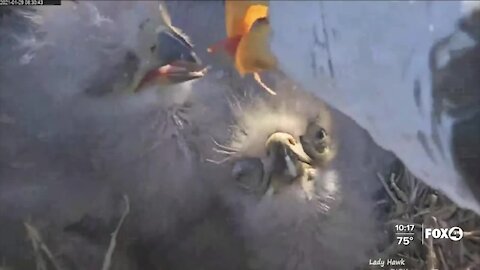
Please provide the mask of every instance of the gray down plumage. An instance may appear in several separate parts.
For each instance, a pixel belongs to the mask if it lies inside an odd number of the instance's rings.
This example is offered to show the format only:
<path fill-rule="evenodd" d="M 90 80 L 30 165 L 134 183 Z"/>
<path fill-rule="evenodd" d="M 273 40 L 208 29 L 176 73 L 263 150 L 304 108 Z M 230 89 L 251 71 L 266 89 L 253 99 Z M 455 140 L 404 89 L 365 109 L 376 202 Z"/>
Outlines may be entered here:
<path fill-rule="evenodd" d="M 147 34 L 139 39 L 139 25 L 149 17 L 155 26 L 158 13 L 156 2 L 132 2 L 103 1 L 99 2 L 66 2 L 60 7 L 48 7 L 37 13 L 20 14 L 16 18 L 1 12 L 0 76 L 0 254 L 3 264 L 14 269 L 33 269 L 39 260 L 34 254 L 40 254 L 48 269 L 53 268 L 45 250 L 34 252 L 25 231 L 24 221 L 35 227 L 62 269 L 101 269 L 110 238 L 124 210 L 124 194 L 129 197 L 130 211 L 118 235 L 111 269 L 259 269 L 278 269 L 278 262 L 288 269 L 310 269 L 323 266 L 327 269 L 341 269 L 362 262 L 380 237 L 373 214 L 373 196 L 380 189 L 374 174 L 388 163 L 385 152 L 376 147 L 366 133 L 345 117 L 322 106 L 320 101 L 283 82 L 277 84 L 278 97 L 267 96 L 260 90 L 234 75 L 226 68 L 213 72 L 200 80 L 131 95 L 121 92 L 129 84 L 142 61 L 145 45 L 156 40 Z M 235 155 L 239 158 L 260 156 L 268 133 L 279 131 L 299 136 L 305 131 L 307 121 L 314 119 L 320 113 L 323 117 L 332 114 L 326 126 L 334 139 L 336 156 L 328 166 L 337 176 L 341 195 L 331 209 L 316 216 L 314 204 L 298 201 L 295 192 L 266 203 L 239 188 L 232 174 L 234 159 L 218 165 L 209 161 L 224 157 L 215 151 L 217 143 L 244 148 Z M 168 2 L 174 23 L 190 35 L 200 49 L 223 33 L 223 17 L 206 16 L 205 20 L 191 22 L 194 14 L 222 14 L 223 7 L 220 2 Z M 187 121 L 165 133 L 166 110 L 172 103 L 187 104 Z M 354 225 L 364 229 L 363 235 L 353 236 Z M 246 137 L 237 136 L 240 129 L 248 133 Z M 292 230 L 291 224 L 298 222 L 300 226 Z M 341 245 L 347 239 L 351 239 L 351 245 Z M 292 251 L 285 247 L 291 244 L 297 247 Z M 273 220 L 268 218 L 270 214 L 278 214 Z M 206 54 L 199 52 L 202 61 Z"/>

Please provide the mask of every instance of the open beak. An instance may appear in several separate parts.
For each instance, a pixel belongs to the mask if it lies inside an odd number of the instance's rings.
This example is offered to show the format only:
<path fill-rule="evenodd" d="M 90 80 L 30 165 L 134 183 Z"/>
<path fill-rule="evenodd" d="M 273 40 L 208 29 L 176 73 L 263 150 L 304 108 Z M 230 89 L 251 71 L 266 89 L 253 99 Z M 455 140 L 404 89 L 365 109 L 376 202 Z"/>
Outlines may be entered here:
<path fill-rule="evenodd" d="M 311 165 L 312 161 L 310 157 L 304 151 L 301 143 L 294 138 L 291 134 L 282 132 L 275 132 L 268 137 L 265 147 L 271 154 L 273 159 L 277 159 L 283 156 L 287 155 L 299 162 L 302 162 Z"/>
<path fill-rule="evenodd" d="M 156 59 L 160 64 L 149 70 L 144 73 L 143 78 L 140 79 L 135 90 L 135 93 L 145 88 L 145 86 L 154 84 L 161 85 L 169 85 L 181 83 L 197 79 L 205 76 L 208 68 L 202 65 L 201 61 L 194 51 L 193 46 L 186 35 L 171 28 L 166 30 L 160 31 L 157 36 L 157 41 L 155 46 L 151 47 L 152 57 Z"/>
<path fill-rule="evenodd" d="M 267 193 L 278 192 L 282 187 L 297 183 L 299 183 L 304 191 L 308 198 L 312 198 L 312 191 L 311 184 L 307 185 L 308 179 L 308 169 L 312 167 L 312 160 L 304 151 L 301 143 L 295 140 L 293 136 L 287 133 L 280 132 L 276 132 L 269 137 L 266 143 L 267 155 L 267 166 L 264 174 L 269 178 L 269 190 Z"/>
<path fill-rule="evenodd" d="M 138 86 L 134 91 L 137 92 L 144 88 L 147 85 L 153 84 L 164 85 L 169 85 L 181 83 L 201 78 L 207 73 L 208 68 L 198 63 L 184 60 L 176 60 L 171 63 L 151 70 L 147 72 L 141 80 Z"/>
<path fill-rule="evenodd" d="M 191 62 L 183 60 L 179 60 L 163 66 L 158 69 L 158 76 L 165 78 L 168 82 L 173 83 L 180 83 L 196 79 L 203 77 L 206 73 L 208 68 L 195 62 Z"/>

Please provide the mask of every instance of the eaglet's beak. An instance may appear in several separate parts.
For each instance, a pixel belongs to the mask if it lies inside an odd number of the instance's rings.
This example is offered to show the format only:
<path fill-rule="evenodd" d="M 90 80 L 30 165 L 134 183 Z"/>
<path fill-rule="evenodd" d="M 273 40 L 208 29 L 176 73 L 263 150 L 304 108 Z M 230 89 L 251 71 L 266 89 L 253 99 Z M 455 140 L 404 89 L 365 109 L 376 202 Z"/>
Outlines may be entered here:
<path fill-rule="evenodd" d="M 196 63 L 183 60 L 178 60 L 166 65 L 150 70 L 146 74 L 142 79 L 139 85 L 136 89 L 136 92 L 144 88 L 144 86 L 151 83 L 155 83 L 159 85 L 168 85 L 180 83 L 196 79 L 203 77 L 206 73 L 206 69 L 202 66 Z"/>
<path fill-rule="evenodd" d="M 207 69 L 203 66 L 191 47 L 185 46 L 184 42 L 173 35 L 167 34 L 160 34 L 158 44 L 158 53 L 162 59 L 167 64 L 156 67 L 146 72 L 135 91 L 137 91 L 144 88 L 147 84 L 154 83 L 160 85 L 167 85 L 180 83 L 200 78 L 206 74 Z"/>
<path fill-rule="evenodd" d="M 201 61 L 194 51 L 193 44 L 190 39 L 181 29 L 177 28 L 172 25 L 170 16 L 167 11 L 162 1 L 160 7 L 160 13 L 163 23 L 163 27 L 158 30 L 155 45 L 150 48 L 152 57 L 158 65 L 145 72 L 138 85 L 135 89 L 136 92 L 142 89 L 147 85 L 151 84 L 164 85 L 176 84 L 200 78 L 206 74 L 207 68 L 202 65 Z"/>
<path fill-rule="evenodd" d="M 290 134 L 281 132 L 278 132 L 273 134 L 267 139 L 266 146 L 267 153 L 265 173 L 269 185 L 267 193 L 274 193 L 279 192 L 282 187 L 288 186 L 294 184 L 299 183 L 309 199 L 312 197 L 312 190 L 311 185 L 305 185 L 310 179 L 309 174 L 312 162 L 311 158 L 305 153 L 300 143 Z"/>

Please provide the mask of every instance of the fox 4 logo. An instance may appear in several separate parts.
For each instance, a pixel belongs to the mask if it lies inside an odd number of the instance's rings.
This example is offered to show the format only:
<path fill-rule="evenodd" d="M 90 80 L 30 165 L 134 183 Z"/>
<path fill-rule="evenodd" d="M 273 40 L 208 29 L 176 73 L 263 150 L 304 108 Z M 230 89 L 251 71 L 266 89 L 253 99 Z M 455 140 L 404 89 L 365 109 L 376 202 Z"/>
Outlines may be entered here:
<path fill-rule="evenodd" d="M 427 239 L 431 237 L 434 239 L 449 239 L 453 241 L 458 241 L 462 239 L 464 235 L 464 234 L 463 230 L 459 227 L 452 227 L 450 228 L 425 228 L 424 235 L 425 239 Z"/>

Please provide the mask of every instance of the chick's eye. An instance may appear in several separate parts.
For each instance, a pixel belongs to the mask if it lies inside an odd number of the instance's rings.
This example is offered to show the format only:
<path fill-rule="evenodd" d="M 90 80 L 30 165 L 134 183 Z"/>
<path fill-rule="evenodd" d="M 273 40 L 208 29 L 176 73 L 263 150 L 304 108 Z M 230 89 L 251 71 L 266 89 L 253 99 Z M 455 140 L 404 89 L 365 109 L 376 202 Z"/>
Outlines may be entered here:
<path fill-rule="evenodd" d="M 318 140 L 324 140 L 327 136 L 327 135 L 326 131 L 322 128 L 320 128 L 320 130 L 316 132 L 315 137 Z"/>

